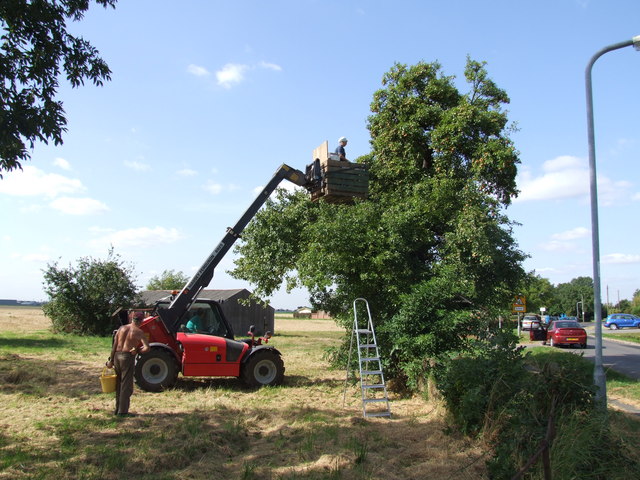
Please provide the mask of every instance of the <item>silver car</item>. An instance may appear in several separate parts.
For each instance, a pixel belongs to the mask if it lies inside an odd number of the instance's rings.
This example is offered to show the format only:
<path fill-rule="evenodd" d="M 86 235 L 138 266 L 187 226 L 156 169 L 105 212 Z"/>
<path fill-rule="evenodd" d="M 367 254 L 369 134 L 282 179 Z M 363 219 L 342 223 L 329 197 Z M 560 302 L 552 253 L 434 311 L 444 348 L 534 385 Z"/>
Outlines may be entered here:
<path fill-rule="evenodd" d="M 540 323 L 540 317 L 537 315 L 526 315 L 523 317 L 522 324 L 522 330 L 526 331 L 527 330 L 531 330 L 534 323 L 534 322 L 538 322 L 538 326 Z"/>

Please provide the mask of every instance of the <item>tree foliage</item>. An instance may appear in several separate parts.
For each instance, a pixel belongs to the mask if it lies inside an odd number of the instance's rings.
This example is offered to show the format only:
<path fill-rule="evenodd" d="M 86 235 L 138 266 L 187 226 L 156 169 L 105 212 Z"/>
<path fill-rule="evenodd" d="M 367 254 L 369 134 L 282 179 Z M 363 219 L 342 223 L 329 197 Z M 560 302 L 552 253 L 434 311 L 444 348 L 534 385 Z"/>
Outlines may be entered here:
<path fill-rule="evenodd" d="M 152 277 L 149 281 L 146 287 L 149 290 L 179 290 L 183 288 L 190 279 L 181 271 L 176 272 L 173 270 L 165 270 L 159 275 Z"/>
<path fill-rule="evenodd" d="M 74 267 L 70 264 L 68 268 L 59 267 L 56 262 L 50 264 L 43 270 L 45 292 L 49 298 L 42 311 L 51 319 L 55 331 L 82 334 L 103 335 L 111 333 L 114 326 L 112 315 L 117 308 L 133 305 L 136 294 L 136 287 L 133 280 L 134 274 L 133 268 L 124 264 L 120 257 L 110 248 L 106 259 L 102 260 L 89 257 L 80 258 Z"/>
<path fill-rule="evenodd" d="M 545 308 L 550 312 L 554 310 L 557 302 L 555 292 L 555 287 L 549 280 L 538 275 L 534 272 L 531 272 L 524 278 L 518 293 L 526 297 L 526 302 L 527 312 L 539 313 L 541 307 Z"/>
<path fill-rule="evenodd" d="M 57 145 L 62 143 L 62 135 L 65 130 L 66 120 L 62 102 L 55 99 L 62 70 L 73 87 L 78 87 L 88 79 L 98 86 L 110 78 L 110 71 L 107 65 L 99 56 L 99 52 L 88 42 L 82 38 L 71 35 L 67 30 L 67 21 L 80 21 L 89 7 L 89 0 L 3 0 L 0 4 L 0 144 L 0 173 L 21 167 L 21 162 L 29 159 L 28 145 L 32 149 L 36 141 L 47 143 L 51 140 Z M 115 7 L 116 0 L 95 0 L 99 5 Z"/>
<path fill-rule="evenodd" d="M 391 376 L 418 378 L 425 368 L 425 357 L 436 357 L 452 350 L 464 349 L 470 336 L 486 329 L 490 319 L 505 308 L 524 272 L 521 267 L 524 257 L 513 240 L 510 222 L 502 210 L 516 193 L 515 178 L 519 158 L 508 134 L 507 117 L 502 108 L 509 97 L 488 78 L 484 64 L 468 59 L 465 75 L 470 91 L 461 94 L 455 86 L 453 77 L 443 76 L 439 63 L 421 63 L 411 66 L 397 64 L 383 77 L 383 87 L 374 94 L 368 125 L 371 135 L 371 153 L 357 160 L 369 165 L 371 177 L 369 199 L 349 205 L 338 205 L 320 201 L 314 204 L 302 193 L 278 193 L 249 225 L 236 249 L 241 255 L 232 274 L 256 285 L 254 292 L 263 298 L 272 295 L 284 278 L 288 288 L 301 285 L 309 289 L 313 305 L 328 311 L 350 325 L 349 313 L 354 298 L 367 298 L 378 327 L 378 336 Z"/>

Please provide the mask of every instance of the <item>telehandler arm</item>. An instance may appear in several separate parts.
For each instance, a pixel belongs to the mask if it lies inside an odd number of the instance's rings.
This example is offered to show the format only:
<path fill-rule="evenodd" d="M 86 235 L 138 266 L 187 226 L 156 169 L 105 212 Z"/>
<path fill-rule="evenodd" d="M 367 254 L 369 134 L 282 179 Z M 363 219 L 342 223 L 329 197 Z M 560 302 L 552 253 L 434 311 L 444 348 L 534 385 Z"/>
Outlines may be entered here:
<path fill-rule="evenodd" d="M 168 330 L 174 333 L 178 331 L 181 318 L 198 296 L 201 290 L 209 285 L 213 277 L 214 270 L 239 237 L 246 226 L 256 214 L 267 199 L 283 180 L 288 180 L 297 185 L 310 189 L 319 179 L 313 175 L 320 175 L 312 170 L 307 176 L 300 171 L 292 168 L 285 164 L 282 164 L 261 192 L 240 218 L 233 228 L 227 228 L 227 232 L 221 241 L 182 290 L 172 301 L 167 309 L 159 309 L 158 313 Z"/>

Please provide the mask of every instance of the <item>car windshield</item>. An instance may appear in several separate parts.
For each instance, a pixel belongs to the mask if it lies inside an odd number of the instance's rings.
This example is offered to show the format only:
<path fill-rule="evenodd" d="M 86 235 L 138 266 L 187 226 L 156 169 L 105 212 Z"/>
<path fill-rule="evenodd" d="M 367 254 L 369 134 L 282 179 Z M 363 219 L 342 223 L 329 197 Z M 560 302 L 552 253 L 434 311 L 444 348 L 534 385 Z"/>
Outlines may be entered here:
<path fill-rule="evenodd" d="M 556 328 L 581 328 L 577 321 L 558 321 L 560 322 L 556 322 Z"/>

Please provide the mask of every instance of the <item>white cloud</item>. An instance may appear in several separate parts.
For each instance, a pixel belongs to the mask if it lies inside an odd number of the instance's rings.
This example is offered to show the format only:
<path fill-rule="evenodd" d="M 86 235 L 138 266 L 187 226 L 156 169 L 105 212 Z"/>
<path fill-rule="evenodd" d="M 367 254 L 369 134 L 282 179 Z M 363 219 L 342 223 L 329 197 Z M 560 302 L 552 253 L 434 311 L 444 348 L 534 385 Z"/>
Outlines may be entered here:
<path fill-rule="evenodd" d="M 542 167 L 544 174 L 535 178 L 528 169 L 523 167 L 516 180 L 521 193 L 513 202 L 544 200 L 553 200 L 582 197 L 586 199 L 590 197 L 590 172 L 586 160 L 571 156 L 560 156 L 545 162 Z M 632 184 L 626 180 L 618 181 L 599 175 L 598 180 L 598 200 L 601 205 L 608 206 L 627 201 L 632 197 L 631 190 Z"/>
<path fill-rule="evenodd" d="M 61 194 L 72 194 L 82 192 L 86 190 L 81 181 L 77 179 L 73 179 L 57 174 L 47 173 L 33 166 L 28 165 L 23 167 L 23 171 L 15 171 L 4 174 L 4 178 L 0 183 L 0 192 L 8 195 L 23 196 L 45 196 L 51 198 L 55 197 Z"/>
<path fill-rule="evenodd" d="M 149 171 L 152 167 L 148 164 L 136 161 L 124 161 L 124 165 L 129 168 L 138 171 Z"/>
<path fill-rule="evenodd" d="M 223 185 L 210 181 L 204 186 L 205 190 L 212 194 L 216 195 L 221 193 L 223 189 Z"/>
<path fill-rule="evenodd" d="M 262 61 L 259 64 L 260 67 L 276 71 L 282 71 L 282 67 L 279 65 L 273 63 Z"/>
<path fill-rule="evenodd" d="M 605 255 L 602 259 L 603 263 L 610 264 L 631 264 L 640 263 L 640 255 L 634 254 L 624 254 L 617 253 Z"/>
<path fill-rule="evenodd" d="M 545 200 L 585 196 L 589 194 L 589 172 L 585 162 L 575 157 L 567 156 L 561 156 L 543 163 L 544 175 L 534 178 L 526 168 L 518 177 L 517 183 L 521 192 L 514 202 L 536 200 Z"/>
<path fill-rule="evenodd" d="M 65 159 L 60 157 L 58 157 L 54 159 L 53 164 L 54 165 L 64 170 L 71 170 L 71 166 L 69 162 Z"/>
<path fill-rule="evenodd" d="M 123 247 L 137 247 L 146 248 L 160 244 L 171 244 L 185 237 L 175 228 L 155 227 L 156 228 L 142 227 L 127 229 L 113 232 L 91 241 L 92 246 L 101 248 L 111 245 L 116 248 Z"/>
<path fill-rule="evenodd" d="M 51 259 L 50 255 L 49 255 L 45 253 L 32 253 L 30 254 L 21 255 L 21 257 L 20 257 L 23 261 L 37 263 L 46 263 L 50 261 Z"/>
<path fill-rule="evenodd" d="M 565 242 L 554 240 L 551 241 L 540 245 L 539 246 L 542 250 L 556 252 L 562 252 L 571 251 L 575 250 L 575 245 L 570 242 Z"/>
<path fill-rule="evenodd" d="M 210 72 L 204 67 L 193 64 L 189 64 L 187 68 L 187 72 L 193 75 L 202 77 L 203 76 L 209 76 Z"/>
<path fill-rule="evenodd" d="M 582 227 L 578 227 L 573 229 L 551 235 L 553 239 L 561 241 L 573 240 L 586 237 L 590 231 L 586 228 Z"/>
<path fill-rule="evenodd" d="M 244 80 L 244 75 L 245 71 L 249 68 L 247 65 L 237 64 L 232 64 L 230 63 L 223 66 L 222 69 L 216 72 L 216 76 L 218 85 L 228 89 Z"/>
<path fill-rule="evenodd" d="M 197 175 L 197 171 L 190 169 L 186 168 L 176 172 L 179 176 L 188 177 L 194 176 Z"/>
<path fill-rule="evenodd" d="M 101 213 L 110 210 L 103 202 L 90 198 L 61 197 L 50 202 L 49 206 L 54 209 L 66 214 L 82 216 L 83 215 L 92 215 Z"/>

